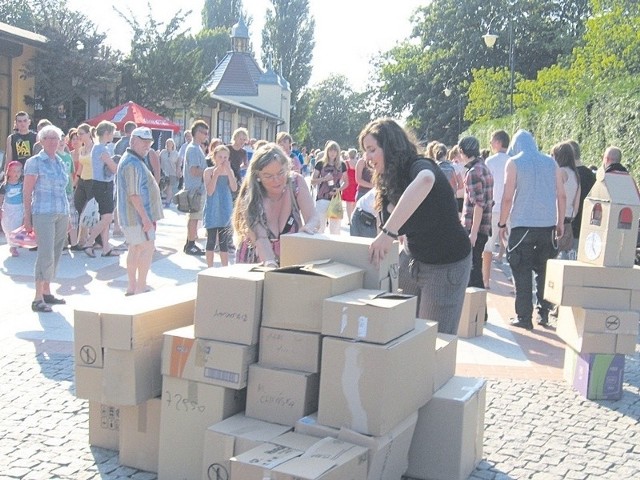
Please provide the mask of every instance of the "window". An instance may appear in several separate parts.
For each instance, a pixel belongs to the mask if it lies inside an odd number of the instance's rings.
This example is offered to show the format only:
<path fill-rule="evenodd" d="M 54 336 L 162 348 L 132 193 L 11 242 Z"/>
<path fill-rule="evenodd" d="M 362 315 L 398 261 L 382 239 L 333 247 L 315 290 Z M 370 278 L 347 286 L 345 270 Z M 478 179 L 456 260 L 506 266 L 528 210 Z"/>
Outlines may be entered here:
<path fill-rule="evenodd" d="M 601 225 L 602 217 L 602 207 L 600 203 L 596 203 L 593 208 L 591 214 L 590 221 L 590 225 L 600 226 Z"/>
<path fill-rule="evenodd" d="M 248 128 L 249 123 L 249 119 L 248 115 L 244 114 L 239 114 L 238 119 L 238 128 Z"/>
<path fill-rule="evenodd" d="M 257 139 L 261 139 L 263 138 L 262 133 L 262 120 L 258 118 L 254 118 L 253 132 L 252 137 Z"/>
<path fill-rule="evenodd" d="M 231 143 L 232 125 L 232 116 L 231 112 L 227 111 L 221 111 L 218 113 L 217 132 L 217 136 L 226 144 Z"/>
<path fill-rule="evenodd" d="M 631 230 L 632 226 L 633 214 L 630 207 L 624 207 L 620 211 L 618 219 L 618 229 L 624 229 Z"/>

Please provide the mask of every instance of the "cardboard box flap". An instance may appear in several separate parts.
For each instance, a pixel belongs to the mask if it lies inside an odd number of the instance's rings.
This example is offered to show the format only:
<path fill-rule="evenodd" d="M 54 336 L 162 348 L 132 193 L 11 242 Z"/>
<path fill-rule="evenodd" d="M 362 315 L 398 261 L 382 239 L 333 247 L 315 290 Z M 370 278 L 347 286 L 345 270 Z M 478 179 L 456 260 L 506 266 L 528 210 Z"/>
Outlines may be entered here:
<path fill-rule="evenodd" d="M 391 308 L 398 304 L 401 301 L 406 301 L 411 299 L 416 296 L 406 294 L 394 293 L 385 293 L 381 294 L 370 300 L 365 301 L 364 303 L 375 307 L 386 308 Z"/>
<path fill-rule="evenodd" d="M 336 467 L 335 462 L 326 459 L 301 456 L 293 459 L 277 467 L 277 472 L 289 475 L 294 476 L 296 480 L 313 480 L 319 478 L 332 469 Z"/>
<path fill-rule="evenodd" d="M 259 264 L 234 264 L 222 268 L 218 267 L 208 268 L 198 273 L 198 276 L 224 278 L 246 280 L 260 280 L 264 278 L 264 273 L 275 269 L 271 267 L 266 267 Z"/>
<path fill-rule="evenodd" d="M 241 462 L 268 469 L 272 469 L 283 463 L 300 456 L 304 453 L 303 451 L 288 447 L 271 443 L 263 443 L 257 447 L 241 454 L 231 458 L 231 462 Z"/>
<path fill-rule="evenodd" d="M 434 393 L 433 398 L 438 398 L 449 399 L 463 403 L 466 402 L 481 389 L 486 380 L 482 378 L 462 377 L 453 377 L 442 387 Z"/>
<path fill-rule="evenodd" d="M 613 173 L 607 173 L 603 175 L 600 173 L 604 178 L 596 182 L 588 194 L 588 198 L 601 202 L 610 202 L 613 204 L 621 204 L 635 206 L 640 206 L 640 196 L 639 198 L 637 187 L 633 178 L 630 174 L 623 172 L 617 172 Z"/>
<path fill-rule="evenodd" d="M 299 265 L 278 268 L 272 271 L 276 273 L 289 273 L 305 275 L 321 276 L 334 279 L 356 272 L 361 272 L 362 269 L 348 265 L 332 261 L 328 258 L 323 260 L 317 260 Z"/>

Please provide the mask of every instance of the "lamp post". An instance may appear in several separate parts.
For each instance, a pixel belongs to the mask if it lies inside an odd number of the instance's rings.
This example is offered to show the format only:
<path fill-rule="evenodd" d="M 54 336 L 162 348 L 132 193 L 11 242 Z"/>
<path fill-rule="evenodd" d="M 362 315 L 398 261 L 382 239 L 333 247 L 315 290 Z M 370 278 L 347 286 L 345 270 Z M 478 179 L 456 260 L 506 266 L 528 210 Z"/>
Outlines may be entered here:
<path fill-rule="evenodd" d="M 457 131 L 458 137 L 461 133 L 462 111 L 462 94 L 461 92 L 458 96 L 458 127 Z M 452 90 L 448 86 L 443 89 L 443 92 L 446 97 L 450 97 L 452 93 Z"/>
<path fill-rule="evenodd" d="M 514 114 L 514 88 L 515 60 L 514 47 L 513 28 L 513 24 L 511 20 L 509 20 L 509 57 L 510 79 L 510 114 Z M 486 46 L 489 48 L 493 48 L 498 38 L 499 35 L 491 34 L 489 29 L 486 35 L 482 36 Z M 491 21 L 489 27 L 491 26 Z"/>

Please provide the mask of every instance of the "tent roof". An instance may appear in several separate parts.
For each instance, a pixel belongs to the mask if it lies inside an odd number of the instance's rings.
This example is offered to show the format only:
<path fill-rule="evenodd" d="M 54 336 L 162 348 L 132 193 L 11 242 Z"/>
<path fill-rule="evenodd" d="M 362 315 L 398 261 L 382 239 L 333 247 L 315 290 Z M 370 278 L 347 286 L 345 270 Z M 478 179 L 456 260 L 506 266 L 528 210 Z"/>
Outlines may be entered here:
<path fill-rule="evenodd" d="M 89 119 L 86 123 L 95 126 L 101 121 L 106 120 L 115 124 L 121 132 L 124 128 L 124 124 L 128 121 L 133 121 L 140 127 L 142 126 L 158 130 L 171 130 L 176 133 L 180 130 L 180 126 L 161 116 L 131 101 L 128 102 Z"/>

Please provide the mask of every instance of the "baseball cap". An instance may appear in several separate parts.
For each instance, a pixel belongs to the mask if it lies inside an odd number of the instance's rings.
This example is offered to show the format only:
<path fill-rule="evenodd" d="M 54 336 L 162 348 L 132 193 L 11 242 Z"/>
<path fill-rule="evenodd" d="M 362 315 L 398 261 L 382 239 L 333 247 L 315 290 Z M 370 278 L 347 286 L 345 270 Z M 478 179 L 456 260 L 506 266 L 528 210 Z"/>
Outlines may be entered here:
<path fill-rule="evenodd" d="M 153 140 L 153 136 L 151 130 L 147 127 L 137 127 L 132 131 L 131 135 L 134 136 L 138 137 L 145 140 Z"/>

